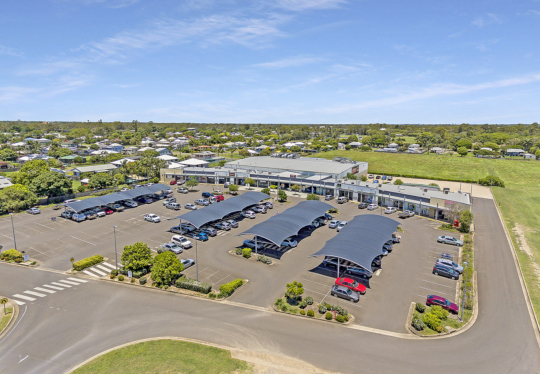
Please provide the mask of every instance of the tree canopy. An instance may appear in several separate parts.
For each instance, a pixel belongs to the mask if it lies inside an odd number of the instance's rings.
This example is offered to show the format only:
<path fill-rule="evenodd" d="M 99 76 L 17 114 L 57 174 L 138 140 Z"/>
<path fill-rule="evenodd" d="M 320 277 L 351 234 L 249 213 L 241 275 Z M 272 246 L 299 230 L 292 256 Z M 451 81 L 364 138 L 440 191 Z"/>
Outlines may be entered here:
<path fill-rule="evenodd" d="M 107 173 L 97 173 L 92 176 L 88 184 L 88 187 L 92 189 L 101 189 L 114 185 L 114 180 L 112 176 Z"/>
<path fill-rule="evenodd" d="M 43 173 L 33 179 L 29 186 L 29 189 L 38 196 L 48 196 L 46 197 L 61 196 L 67 194 L 72 193 L 72 181 L 63 174 L 58 172 L 52 171 L 47 172 Z"/>
<path fill-rule="evenodd" d="M 43 173 L 49 172 L 49 166 L 46 161 L 42 160 L 32 160 L 27 162 L 26 162 L 20 170 L 12 175 L 12 184 L 18 184 L 29 185 L 33 180 Z"/>
<path fill-rule="evenodd" d="M 154 259 L 154 263 L 151 274 L 151 278 L 156 284 L 161 285 L 169 285 L 173 280 L 176 277 L 184 270 L 184 266 L 176 256 L 173 252 L 168 251 L 157 255 Z"/>
<path fill-rule="evenodd" d="M 138 242 L 132 245 L 128 245 L 124 247 L 121 257 L 122 264 L 126 269 L 136 271 L 142 269 L 146 267 L 152 263 L 152 255 L 150 247 L 146 243 Z"/>

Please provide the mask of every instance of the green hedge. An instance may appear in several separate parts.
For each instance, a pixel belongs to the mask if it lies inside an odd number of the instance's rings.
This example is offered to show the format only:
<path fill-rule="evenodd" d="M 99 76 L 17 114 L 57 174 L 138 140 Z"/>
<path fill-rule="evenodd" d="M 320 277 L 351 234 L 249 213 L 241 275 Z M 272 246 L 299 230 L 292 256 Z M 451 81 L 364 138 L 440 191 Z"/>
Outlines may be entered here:
<path fill-rule="evenodd" d="M 89 257 L 79 261 L 73 263 L 73 268 L 78 271 L 80 271 L 87 268 L 99 263 L 103 262 L 104 258 L 100 255 L 94 255 L 96 256 Z"/>
<path fill-rule="evenodd" d="M 244 284 L 244 281 L 241 279 L 237 279 L 233 281 L 222 285 L 221 285 L 219 289 L 220 289 L 220 293 L 221 293 L 226 296 L 230 296 L 235 290 Z"/>
<path fill-rule="evenodd" d="M 175 283 L 176 287 L 184 289 L 186 289 L 206 294 L 210 293 L 212 286 L 211 284 L 197 281 L 184 276 L 183 276 L 178 279 L 177 279 Z"/>
<path fill-rule="evenodd" d="M 22 253 L 14 249 L 10 249 L 5 251 L 0 254 L 0 260 L 9 261 L 14 261 L 17 263 L 19 263 L 23 261 L 23 257 Z"/>

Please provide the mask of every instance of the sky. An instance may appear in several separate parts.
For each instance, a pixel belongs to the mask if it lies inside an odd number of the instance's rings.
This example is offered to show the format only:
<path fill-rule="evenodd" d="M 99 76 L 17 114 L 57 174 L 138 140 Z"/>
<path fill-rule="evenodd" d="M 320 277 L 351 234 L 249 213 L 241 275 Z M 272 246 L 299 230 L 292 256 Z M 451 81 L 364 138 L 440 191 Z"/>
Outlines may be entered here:
<path fill-rule="evenodd" d="M 505 1 L 357 0 L 37 0 L 3 2 L 0 18 L 0 120 L 87 121 L 132 121 L 222 123 L 299 123 L 354 124 L 377 123 L 400 124 L 477 123 L 504 124 L 540 122 L 540 0 Z"/>

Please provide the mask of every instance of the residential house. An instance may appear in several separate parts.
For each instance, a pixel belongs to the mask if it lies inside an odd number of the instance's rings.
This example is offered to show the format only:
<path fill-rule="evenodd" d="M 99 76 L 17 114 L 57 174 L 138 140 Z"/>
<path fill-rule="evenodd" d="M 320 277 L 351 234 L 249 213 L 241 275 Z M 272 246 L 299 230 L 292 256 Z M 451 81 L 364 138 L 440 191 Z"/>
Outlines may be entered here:
<path fill-rule="evenodd" d="M 340 150 L 344 150 L 346 149 L 346 145 L 343 143 L 338 143 L 337 149 Z"/>
<path fill-rule="evenodd" d="M 123 145 L 116 143 L 112 143 L 114 144 L 107 145 L 103 147 L 104 150 L 108 150 L 113 151 L 119 153 L 124 150 L 125 147 Z"/>
<path fill-rule="evenodd" d="M 536 158 L 535 154 L 527 153 L 526 153 L 523 155 L 524 159 L 529 160 L 536 160 Z"/>
<path fill-rule="evenodd" d="M 143 151 L 154 150 L 156 149 L 152 147 L 141 147 L 143 148 L 139 148 L 137 152 L 140 153 L 138 154 L 145 152 Z"/>
<path fill-rule="evenodd" d="M 112 164 L 106 164 L 104 165 L 98 165 L 79 167 L 73 169 L 72 171 L 74 176 L 76 177 L 80 177 L 82 173 L 100 173 L 109 172 L 118 168 L 116 166 Z"/>
<path fill-rule="evenodd" d="M 137 154 L 138 148 L 139 147 L 133 146 L 129 146 L 131 147 L 127 147 L 122 150 L 121 153 L 125 155 L 133 155 Z"/>
<path fill-rule="evenodd" d="M 216 154 L 216 153 L 209 151 L 204 151 L 197 153 L 193 154 L 193 157 L 196 159 L 202 160 L 206 160 L 215 158 Z"/>
<path fill-rule="evenodd" d="M 523 157 L 524 156 L 526 152 L 522 149 L 511 149 L 511 148 L 506 150 L 506 155 L 509 156 L 519 156 Z"/>
<path fill-rule="evenodd" d="M 5 189 L 3 188 L 9 187 L 13 185 L 10 180 L 3 176 L 0 176 L 0 190 Z"/>
<path fill-rule="evenodd" d="M 348 144 L 352 147 L 350 148 L 358 148 L 362 146 L 364 144 L 360 142 L 352 142 Z"/>
<path fill-rule="evenodd" d="M 90 152 L 90 155 L 99 155 L 99 156 L 111 154 L 117 154 L 120 152 L 113 151 L 111 150 L 101 149 L 99 150 L 98 150 Z"/>
<path fill-rule="evenodd" d="M 158 148 L 157 147 L 156 152 L 158 152 L 160 156 L 166 155 L 170 155 L 172 154 L 170 150 L 167 148 Z"/>

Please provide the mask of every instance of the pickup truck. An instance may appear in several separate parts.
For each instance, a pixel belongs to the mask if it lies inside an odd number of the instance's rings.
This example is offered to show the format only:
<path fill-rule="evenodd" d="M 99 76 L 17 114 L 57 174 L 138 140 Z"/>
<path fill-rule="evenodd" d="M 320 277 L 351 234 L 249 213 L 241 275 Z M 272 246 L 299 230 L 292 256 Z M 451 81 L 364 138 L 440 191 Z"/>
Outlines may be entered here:
<path fill-rule="evenodd" d="M 398 217 L 401 218 L 406 218 L 411 217 L 415 215 L 415 212 L 413 211 L 406 210 L 398 214 Z"/>

